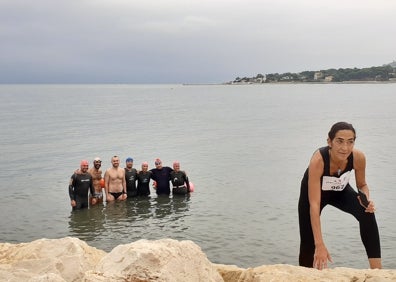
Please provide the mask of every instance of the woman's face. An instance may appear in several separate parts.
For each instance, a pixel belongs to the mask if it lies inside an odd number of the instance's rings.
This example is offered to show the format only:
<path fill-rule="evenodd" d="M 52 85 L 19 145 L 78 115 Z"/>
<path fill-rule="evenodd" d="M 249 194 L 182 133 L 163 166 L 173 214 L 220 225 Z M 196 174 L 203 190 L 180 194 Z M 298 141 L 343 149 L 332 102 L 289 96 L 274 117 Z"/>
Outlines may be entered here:
<path fill-rule="evenodd" d="M 348 157 L 351 153 L 353 149 L 355 142 L 355 134 L 350 130 L 339 130 L 336 134 L 333 140 L 328 139 L 328 145 L 330 146 L 332 154 L 338 159 L 343 160 L 347 159 Z"/>

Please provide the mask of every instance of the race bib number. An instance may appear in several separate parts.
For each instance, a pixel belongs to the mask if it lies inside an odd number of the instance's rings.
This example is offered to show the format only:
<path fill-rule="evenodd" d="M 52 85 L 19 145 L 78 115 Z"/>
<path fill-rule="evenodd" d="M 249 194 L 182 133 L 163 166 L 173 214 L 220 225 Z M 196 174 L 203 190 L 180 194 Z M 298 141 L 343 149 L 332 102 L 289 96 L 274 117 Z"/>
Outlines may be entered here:
<path fill-rule="evenodd" d="M 323 178 L 322 185 L 322 190 L 325 191 L 341 191 L 348 185 L 350 178 L 351 171 L 347 171 L 339 177 L 328 176 L 324 176 Z"/>

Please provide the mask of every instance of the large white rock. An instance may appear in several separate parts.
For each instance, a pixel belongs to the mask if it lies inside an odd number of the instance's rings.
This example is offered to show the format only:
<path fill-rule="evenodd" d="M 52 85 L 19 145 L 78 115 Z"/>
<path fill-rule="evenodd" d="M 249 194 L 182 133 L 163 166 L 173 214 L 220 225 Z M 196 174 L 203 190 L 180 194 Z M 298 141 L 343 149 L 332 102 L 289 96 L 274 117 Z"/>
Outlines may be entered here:
<path fill-rule="evenodd" d="M 192 281 L 219 282 L 223 281 L 221 276 L 199 247 L 191 241 L 178 241 L 170 239 L 162 239 L 156 241 L 140 240 L 130 244 L 120 245 L 114 248 L 108 255 L 104 256 L 92 273 L 87 273 L 86 277 L 87 281 L 157 281 L 181 282 Z"/>
<path fill-rule="evenodd" d="M 4 243 L 0 244 L 0 281 L 81 281 L 85 275 L 85 272 L 92 269 L 107 252 L 102 251 L 89 246 L 83 241 L 76 238 L 67 237 L 60 239 L 41 239 L 28 243 L 14 244 Z"/>

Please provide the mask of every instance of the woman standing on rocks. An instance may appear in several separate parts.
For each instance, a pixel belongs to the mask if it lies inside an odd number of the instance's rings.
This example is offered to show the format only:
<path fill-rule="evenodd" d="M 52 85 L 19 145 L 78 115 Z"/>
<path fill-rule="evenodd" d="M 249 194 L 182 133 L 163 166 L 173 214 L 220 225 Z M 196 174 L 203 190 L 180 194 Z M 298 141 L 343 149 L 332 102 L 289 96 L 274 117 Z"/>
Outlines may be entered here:
<path fill-rule="evenodd" d="M 313 154 L 308 167 L 301 182 L 299 205 L 300 247 L 299 262 L 300 266 L 311 267 L 319 269 L 327 268 L 327 261 L 332 262 L 330 254 L 325 245 L 322 235 L 320 217 L 322 209 L 328 204 L 352 215 L 359 221 L 361 239 L 365 247 L 369 262 L 371 268 L 382 268 L 380 242 L 378 228 L 374 213 L 375 207 L 372 201 L 364 202 L 364 195 L 369 199 L 369 188 L 366 182 L 365 175 L 366 161 L 364 153 L 354 148 L 356 132 L 351 124 L 344 122 L 337 122 L 329 131 L 327 140 L 328 146 L 320 148 Z M 359 194 L 350 186 L 349 181 L 352 170 L 355 170 L 356 187 L 365 194 Z"/>

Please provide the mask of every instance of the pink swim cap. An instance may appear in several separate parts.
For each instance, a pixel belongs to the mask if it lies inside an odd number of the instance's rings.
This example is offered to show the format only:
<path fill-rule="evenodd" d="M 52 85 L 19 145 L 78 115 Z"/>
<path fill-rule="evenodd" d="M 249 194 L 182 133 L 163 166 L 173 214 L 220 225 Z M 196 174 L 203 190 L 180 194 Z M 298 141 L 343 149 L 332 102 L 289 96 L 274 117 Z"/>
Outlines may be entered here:
<path fill-rule="evenodd" d="M 84 166 L 87 165 L 88 167 L 89 164 L 87 160 L 83 160 L 80 162 L 80 166 Z"/>

